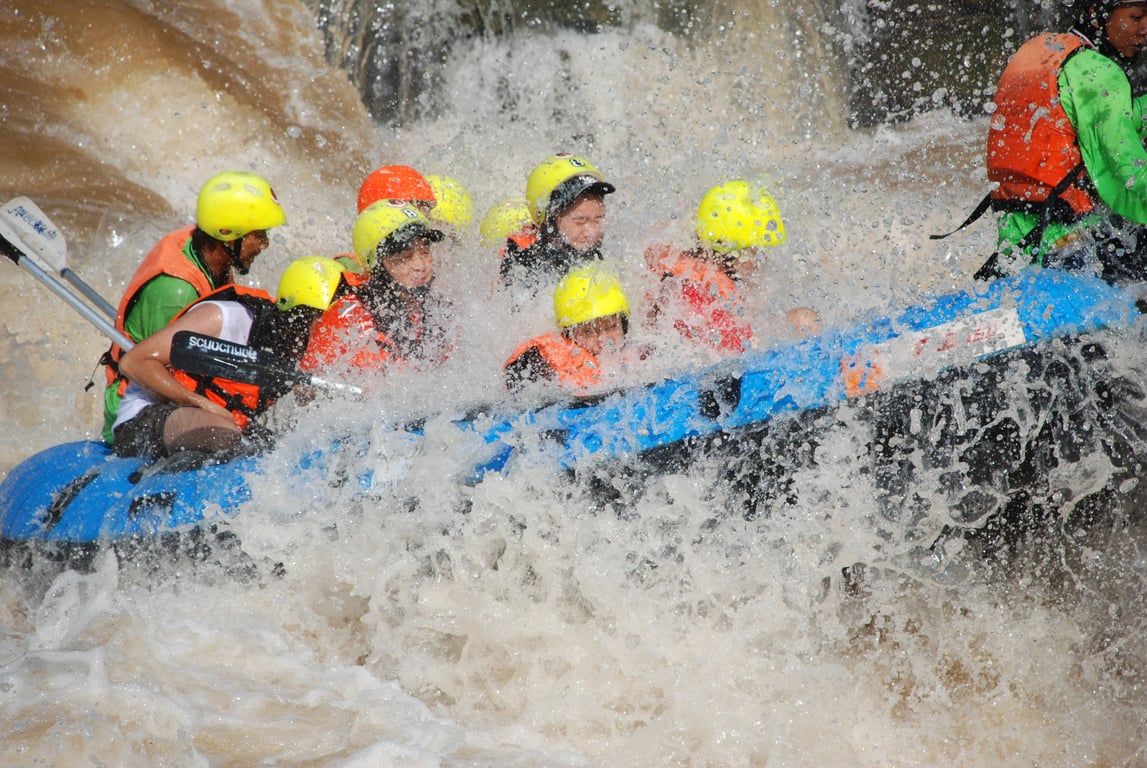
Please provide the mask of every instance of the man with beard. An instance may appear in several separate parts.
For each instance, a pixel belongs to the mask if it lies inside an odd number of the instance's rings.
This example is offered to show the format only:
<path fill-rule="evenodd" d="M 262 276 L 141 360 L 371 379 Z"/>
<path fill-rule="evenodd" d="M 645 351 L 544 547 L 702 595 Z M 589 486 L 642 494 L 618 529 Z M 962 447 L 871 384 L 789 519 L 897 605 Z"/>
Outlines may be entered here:
<path fill-rule="evenodd" d="M 745 283 L 765 260 L 765 250 L 785 243 L 786 233 L 776 200 L 762 184 L 737 178 L 714 186 L 701 199 L 695 218 L 695 239 L 691 247 L 682 250 L 669 245 L 650 246 L 645 255 L 646 264 L 657 277 L 659 287 L 647 296 L 649 318 L 656 324 L 663 318 L 683 337 L 725 353 L 742 353 L 754 344 L 754 330 L 748 319 L 743 295 Z M 801 308 L 807 314 L 813 310 Z"/>
<path fill-rule="evenodd" d="M 205 183 L 198 196 L 195 225 L 183 227 L 163 237 L 144 259 L 130 281 L 118 308 L 115 326 L 134 342 L 138 342 L 168 326 L 174 317 L 196 299 L 235 281 L 235 273 L 246 276 L 256 257 L 269 246 L 267 230 L 285 224 L 285 214 L 273 190 L 265 180 L 253 173 L 232 171 L 218 174 Z M 112 445 L 119 406 L 129 383 L 117 368 L 123 351 L 114 343 L 102 360 L 107 369 L 103 438 Z"/>

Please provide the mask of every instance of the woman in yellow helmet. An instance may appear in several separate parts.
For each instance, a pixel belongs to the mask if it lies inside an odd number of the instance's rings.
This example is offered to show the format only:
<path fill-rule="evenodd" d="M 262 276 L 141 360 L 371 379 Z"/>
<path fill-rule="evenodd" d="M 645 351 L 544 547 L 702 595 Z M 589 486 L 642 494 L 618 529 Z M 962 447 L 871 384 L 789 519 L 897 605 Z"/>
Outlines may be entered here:
<path fill-rule="evenodd" d="M 508 240 L 500 268 L 501 283 L 505 286 L 519 286 L 534 291 L 543 286 L 552 284 L 571 269 L 599 259 L 605 219 L 605 196 L 614 192 L 616 187 L 604 180 L 602 173 L 585 158 L 561 152 L 547 159 L 532 171 L 527 181 L 525 196 L 538 237 L 536 242 L 523 249 L 512 239 Z"/>
<path fill-rule="evenodd" d="M 652 319 L 667 318 L 681 335 L 726 353 L 741 353 L 750 346 L 754 331 L 747 318 L 741 294 L 742 285 L 763 259 L 765 250 L 781 244 L 787 238 L 776 200 L 763 186 L 744 180 L 731 180 L 713 187 L 704 195 L 697 209 L 695 224 L 696 242 L 692 248 L 682 251 L 666 245 L 655 246 L 645 251 L 646 264 L 660 279 L 658 294 L 649 296 Z M 799 315 L 801 321 L 808 325 L 807 312 Z"/>
<path fill-rule="evenodd" d="M 444 239 L 444 233 L 433 227 L 421 211 L 409 204 L 394 200 L 381 200 L 365 208 L 356 219 L 352 239 L 355 254 L 368 271 L 345 276 L 349 288 L 319 320 L 303 361 L 303 369 L 323 369 L 345 364 L 362 370 L 379 370 L 394 367 L 421 367 L 445 361 L 452 346 L 445 319 L 451 310 L 448 301 L 434 290 L 435 264 L 433 246 Z"/>
<path fill-rule="evenodd" d="M 252 172 L 233 171 L 217 174 L 205 183 L 198 195 L 195 224 L 183 227 L 163 237 L 144 259 L 129 282 L 118 308 L 116 327 L 135 343 L 166 327 L 183 308 L 205 294 L 234 282 L 235 274 L 246 275 L 255 259 L 269 245 L 268 230 L 286 223 L 285 213 L 268 182 Z M 105 419 L 103 435 L 108 445 L 114 442 L 113 426 L 127 383 L 117 369 L 122 350 L 114 344 L 105 356 L 107 367 L 107 386 L 105 390 Z"/>
<path fill-rule="evenodd" d="M 507 389 L 516 391 L 530 382 L 552 381 L 567 389 L 578 391 L 589 390 L 602 384 L 613 366 L 605 363 L 606 358 L 614 357 L 625 344 L 630 310 L 628 300 L 616 275 L 599 264 L 576 269 L 568 274 L 558 283 L 553 296 L 554 315 L 559 330 L 530 339 L 517 347 L 504 365 L 504 376 Z"/>

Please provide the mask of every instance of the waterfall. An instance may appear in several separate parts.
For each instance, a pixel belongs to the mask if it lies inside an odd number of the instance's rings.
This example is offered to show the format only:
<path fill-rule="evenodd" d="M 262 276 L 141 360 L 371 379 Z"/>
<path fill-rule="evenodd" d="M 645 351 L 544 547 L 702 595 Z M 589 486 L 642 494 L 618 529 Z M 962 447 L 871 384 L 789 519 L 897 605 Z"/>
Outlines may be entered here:
<path fill-rule="evenodd" d="M 942 523 L 974 525 L 999 500 L 961 485 L 964 453 L 925 456 L 945 434 L 1035 432 L 1057 418 L 1098 441 L 1089 414 L 1113 418 L 1070 364 L 1063 372 L 1086 407 L 1046 417 L 1043 392 L 1021 360 L 1000 376 L 944 376 L 922 382 L 917 397 L 944 407 L 930 425 L 894 400 L 880 425 L 864 401 L 784 424 L 776 441 L 626 487 L 627 477 L 605 477 L 630 496 L 620 509 L 596 507 L 583 482 L 531 464 L 471 486 L 457 480 L 460 447 L 444 423 L 462 398 L 495 400 L 507 350 L 549 319 L 510 314 L 489 297 L 497 255 L 475 247 L 449 250 L 440 267 L 464 331 L 456 356 L 433 378 L 394 376 L 378 397 L 308 410 L 251 481 L 252 498 L 224 528 L 264 577 L 240 583 L 190 563 L 98 556 L 89 571 L 60 570 L 50 556 L 0 572 L 0 765 L 302 765 L 345 768 L 382 765 L 565 768 L 593 766 L 866 766 L 1137 765 L 1144 759 L 1144 530 L 1134 514 L 1079 528 L 1066 513 L 1081 496 L 1135 495 L 1138 456 L 1128 450 L 1127 480 L 1113 488 L 1110 461 L 1046 462 L 1055 496 L 1027 510 L 1052 532 L 1041 549 L 1014 541 L 994 559 L 961 558 L 956 539 L 937 557 L 922 537 Z M 688 242 L 695 206 L 707 188 L 731 176 L 767 180 L 784 218 L 789 241 L 769 255 L 747 305 L 768 332 L 791 305 L 814 305 L 827 327 L 887 317 L 898 309 L 965 288 L 996 240 L 989 220 L 938 242 L 985 194 L 983 108 L 1006 56 L 1058 6 L 988 0 L 944 4 L 903 0 L 586 0 L 575 3 L 532 0 L 184 0 L 9 0 L 0 7 L 0 182 L 7 196 L 28 195 L 62 228 L 73 269 L 114 302 L 145 252 L 166 232 L 191 221 L 199 186 L 218 170 L 247 168 L 271 180 L 289 217 L 244 280 L 270 291 L 291 258 L 347 250 L 360 180 L 383 162 L 454 176 L 471 192 L 477 213 L 522 189 L 530 168 L 559 149 L 586 154 L 612 182 L 606 245 L 641 307 L 646 245 Z M 0 266 L 1 473 L 48 445 L 98 437 L 102 414 L 97 363 L 108 342 L 6 259 Z M 764 508 L 739 514 L 736 496 L 761 466 L 785 471 Z M 1111 366 L 1139 377 L 1145 344 L 1135 333 L 1101 339 Z M 299 471 L 299 460 L 335 436 L 353 435 L 327 477 Z M 990 390 L 1010 419 L 986 424 L 962 399 L 977 384 Z M 426 442 L 413 447 L 395 429 L 416 407 L 429 414 Z M 352 478 L 411 477 L 399 490 L 363 497 Z M 996 473 L 990 442 L 976 469 Z M 910 437 L 878 427 L 904 421 Z M 1135 417 L 1121 440 L 1140 440 Z"/>

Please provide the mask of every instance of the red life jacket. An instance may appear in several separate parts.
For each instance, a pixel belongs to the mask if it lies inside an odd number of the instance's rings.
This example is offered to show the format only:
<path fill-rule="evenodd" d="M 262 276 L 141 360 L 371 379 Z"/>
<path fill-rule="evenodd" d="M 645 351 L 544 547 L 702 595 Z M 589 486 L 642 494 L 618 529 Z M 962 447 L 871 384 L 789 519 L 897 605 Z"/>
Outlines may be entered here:
<path fill-rule="evenodd" d="M 601 383 L 601 367 L 597 358 L 559 332 L 553 332 L 529 340 L 518 346 L 504 365 L 504 369 L 511 366 L 516 360 L 533 349 L 537 350 L 541 357 L 551 368 L 558 384 L 573 389 L 588 389 Z"/>
<path fill-rule="evenodd" d="M 1074 34 L 1043 34 L 1025 43 L 1011 58 L 1001 76 L 995 97 L 997 107 L 991 118 L 987 148 L 987 176 L 999 185 L 991 194 L 994 209 L 1000 210 L 1040 210 L 1032 203 L 1043 203 L 1056 196 L 1068 204 L 1071 214 L 1077 216 L 1089 212 L 1095 205 L 1094 197 L 1079 182 L 1086 177 L 1075 129 L 1060 103 L 1058 77 L 1068 57 L 1091 44 Z"/>
<path fill-rule="evenodd" d="M 191 225 L 176 230 L 166 235 L 157 243 L 140 264 L 125 290 L 117 311 L 115 327 L 126 335 L 125 323 L 127 315 L 136 302 L 139 293 L 148 282 L 161 275 L 167 275 L 189 282 L 201 298 L 215 288 L 206 274 L 182 252 L 195 227 Z M 114 342 L 107 353 L 106 378 L 109 386 L 118 379 L 120 383 L 121 396 L 128 383 L 118 375 L 118 363 L 124 351 Z M 133 342 L 141 341 L 133 338 Z"/>
<path fill-rule="evenodd" d="M 650 247 L 645 254 L 646 265 L 663 279 L 673 278 L 679 288 L 679 297 L 687 307 L 697 315 L 701 322 L 690 323 L 684 318 L 674 318 L 674 328 L 686 338 L 702 341 L 724 351 L 742 352 L 753 335 L 751 325 L 739 318 L 741 302 L 736 282 L 711 262 L 677 250 L 667 245 Z M 651 294 L 648 298 L 652 317 L 665 310 Z"/>
<path fill-rule="evenodd" d="M 204 396 L 229 410 L 236 425 L 244 430 L 250 422 L 250 418 L 267 409 L 274 401 L 257 385 L 225 379 L 191 374 L 172 368 L 171 373 L 184 387 Z M 236 285 L 227 285 L 203 296 L 176 315 L 173 322 L 201 303 L 207 301 L 232 301 L 242 304 L 253 312 L 252 336 L 262 315 L 268 311 L 278 312 L 273 297 L 263 290 Z"/>

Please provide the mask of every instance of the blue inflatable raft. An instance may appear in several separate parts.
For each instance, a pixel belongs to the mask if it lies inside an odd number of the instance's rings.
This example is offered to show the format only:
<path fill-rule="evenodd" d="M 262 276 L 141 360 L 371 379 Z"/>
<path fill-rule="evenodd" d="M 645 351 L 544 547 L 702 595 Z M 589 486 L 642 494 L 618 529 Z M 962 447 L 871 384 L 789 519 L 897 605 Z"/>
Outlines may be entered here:
<path fill-rule="evenodd" d="M 545 457 L 557 469 L 575 470 L 604 461 L 625 460 L 716 435 L 762 428 L 783 415 L 833 406 L 845 400 L 887 391 L 903 382 L 936 377 L 939 372 L 961 368 L 1014 349 L 1037 349 L 1048 340 L 1101 330 L 1131 327 L 1139 315 L 1133 294 L 1097 279 L 1050 270 L 1031 269 L 1017 277 L 938 297 L 892 317 L 857 323 L 788 345 L 745 355 L 709 369 L 583 401 L 563 402 L 507 418 L 486 417 L 454 422 L 460 438 L 484 447 L 470 479 L 476 483 L 489 472 L 508 473 L 545 436 Z M 12 470 L 0 486 L 0 542 L 86 544 L 146 539 L 201 527 L 232 514 L 253 496 L 247 478 L 261 471 L 263 459 L 256 456 L 181 471 L 147 472 L 143 460 L 117 458 L 100 443 L 78 442 L 54 446 L 31 457 Z M 372 481 L 369 475 L 357 479 L 367 491 Z"/>

